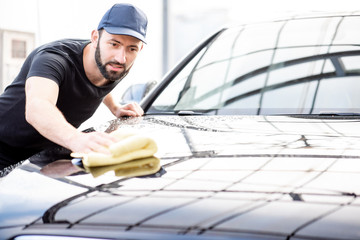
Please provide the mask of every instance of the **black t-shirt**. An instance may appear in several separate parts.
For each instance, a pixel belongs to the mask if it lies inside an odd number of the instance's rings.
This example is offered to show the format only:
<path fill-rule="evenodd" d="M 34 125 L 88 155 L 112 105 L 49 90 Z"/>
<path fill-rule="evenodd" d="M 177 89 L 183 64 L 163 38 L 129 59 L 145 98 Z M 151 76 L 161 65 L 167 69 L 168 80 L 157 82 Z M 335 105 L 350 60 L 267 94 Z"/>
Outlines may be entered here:
<path fill-rule="evenodd" d="M 118 81 L 103 87 L 98 87 L 92 84 L 86 76 L 83 65 L 83 49 L 90 42 L 87 40 L 80 40 L 66 39 L 47 44 L 36 49 L 29 55 L 21 69 L 19 74 L 10 86 L 8 86 L 0 97 L 0 160 L 5 157 L 10 161 L 16 162 L 23 160 L 40 151 L 54 144 L 38 133 L 25 119 L 25 81 L 30 77 L 35 76 L 48 78 L 56 82 L 59 86 L 59 95 L 56 105 L 70 124 L 77 128 L 86 120 L 91 117 L 107 94 L 117 85 Z"/>

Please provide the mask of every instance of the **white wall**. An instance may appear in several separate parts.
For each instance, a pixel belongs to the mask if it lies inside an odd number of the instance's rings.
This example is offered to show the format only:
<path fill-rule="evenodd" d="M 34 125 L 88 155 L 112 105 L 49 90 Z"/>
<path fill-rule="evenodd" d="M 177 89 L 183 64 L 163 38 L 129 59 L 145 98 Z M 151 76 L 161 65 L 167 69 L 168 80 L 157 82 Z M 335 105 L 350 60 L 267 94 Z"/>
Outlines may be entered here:
<path fill-rule="evenodd" d="M 120 2 L 132 2 L 144 11 L 148 16 L 149 21 L 148 30 L 148 43 L 144 48 L 133 68 L 131 73 L 127 79 L 133 82 L 149 80 L 161 78 L 162 74 L 161 69 L 161 65 L 155 63 L 161 63 L 161 35 L 161 0 L 138 0 L 134 1 L 94 0 L 64 0 L 60 1 L 50 0 L 0 0 L 0 29 L 8 29 L 21 31 L 32 32 L 36 34 L 36 47 L 47 42 L 63 38 L 90 38 L 91 31 L 96 28 L 103 14 L 114 4 Z"/>
<path fill-rule="evenodd" d="M 34 47 L 35 43 L 35 38 L 33 34 L 26 32 L 22 32 L 6 30 L 0 30 L 0 47 L 1 51 L 0 58 L 0 67 L 1 65 L 0 74 L 0 95 L 4 91 L 5 87 L 12 82 L 14 78 L 18 75 L 19 70 L 23 64 L 26 56 L 30 54 L 30 53 Z M 24 52 L 24 56 L 18 57 L 13 57 L 12 52 L 12 40 L 17 40 L 24 41 L 26 46 L 26 52 Z"/>

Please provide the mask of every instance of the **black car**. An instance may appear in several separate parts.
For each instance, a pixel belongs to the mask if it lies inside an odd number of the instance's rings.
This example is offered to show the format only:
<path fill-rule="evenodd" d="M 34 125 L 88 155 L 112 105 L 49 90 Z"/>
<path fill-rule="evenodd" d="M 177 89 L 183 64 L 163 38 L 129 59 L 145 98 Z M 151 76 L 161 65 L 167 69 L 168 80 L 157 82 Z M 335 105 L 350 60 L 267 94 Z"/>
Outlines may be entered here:
<path fill-rule="evenodd" d="M 151 174 L 135 176 L 117 176 L 112 170 L 97 175 L 83 167 L 81 161 L 61 157 L 63 149 L 57 149 L 32 157 L 0 180 L 0 239 L 32 240 L 53 239 L 172 239 L 215 239 L 360 239 L 360 200 L 356 198 L 360 191 L 360 72 L 360 12 L 293 16 L 288 19 L 232 27 L 221 29 L 198 46 L 144 97 L 141 104 L 146 113 L 144 117 L 115 119 L 87 130 L 111 132 L 121 129 L 128 129 L 145 133 L 157 142 L 158 150 L 154 156 L 159 159 L 161 167 Z"/>

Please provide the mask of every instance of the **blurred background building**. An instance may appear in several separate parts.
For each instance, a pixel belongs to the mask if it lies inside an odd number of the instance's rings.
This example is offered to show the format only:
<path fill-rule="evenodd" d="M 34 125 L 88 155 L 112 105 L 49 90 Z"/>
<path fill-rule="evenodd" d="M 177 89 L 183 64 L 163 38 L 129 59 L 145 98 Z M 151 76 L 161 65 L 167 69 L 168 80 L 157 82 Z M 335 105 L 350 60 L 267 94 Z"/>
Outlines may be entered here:
<path fill-rule="evenodd" d="M 359 7 L 359 0 L 246 0 L 127 0 L 64 0 L 60 1 L 50 0 L 0 0 L 0 93 L 16 76 L 25 58 L 35 47 L 54 40 L 65 38 L 90 38 L 91 31 L 96 28 L 103 14 L 115 3 L 124 2 L 132 3 L 140 8 L 147 14 L 149 21 L 147 38 L 148 42 L 138 57 L 130 73 L 118 86 L 114 91 L 116 97 L 120 100 L 123 92 L 129 85 L 151 81 L 158 81 L 183 57 L 203 39 L 211 34 L 222 26 L 261 21 L 271 18 L 300 12 L 315 11 L 334 11 L 351 10 Z M 102 113 L 95 120 L 105 120 L 112 116 Z M 103 111 L 100 107 L 99 111 Z"/>

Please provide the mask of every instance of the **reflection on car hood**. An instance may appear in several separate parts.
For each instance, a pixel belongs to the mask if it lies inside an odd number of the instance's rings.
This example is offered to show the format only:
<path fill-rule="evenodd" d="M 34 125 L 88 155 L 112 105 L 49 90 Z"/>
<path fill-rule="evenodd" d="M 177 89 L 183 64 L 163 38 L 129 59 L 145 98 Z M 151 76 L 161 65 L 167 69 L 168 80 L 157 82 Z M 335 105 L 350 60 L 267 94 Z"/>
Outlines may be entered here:
<path fill-rule="evenodd" d="M 223 239 L 222 237 L 241 239 L 310 239 L 316 236 L 325 239 L 356 239 L 360 237 L 360 202 L 357 196 L 360 192 L 359 156 L 360 142 L 360 120 L 307 119 L 286 117 L 246 116 L 148 116 L 143 118 L 118 119 L 97 127 L 96 130 L 110 132 L 120 128 L 130 128 L 137 129 L 153 137 L 159 149 L 155 156 L 161 159 L 163 173 L 144 177 L 120 178 L 108 173 L 95 178 L 73 166 L 70 160 L 60 160 L 42 168 L 27 162 L 0 180 L 0 235 L 11 237 L 17 234 L 46 234 L 133 239 Z"/>

